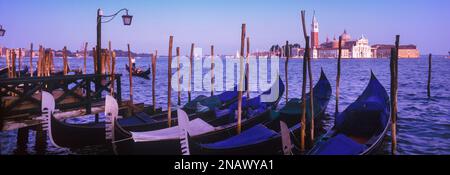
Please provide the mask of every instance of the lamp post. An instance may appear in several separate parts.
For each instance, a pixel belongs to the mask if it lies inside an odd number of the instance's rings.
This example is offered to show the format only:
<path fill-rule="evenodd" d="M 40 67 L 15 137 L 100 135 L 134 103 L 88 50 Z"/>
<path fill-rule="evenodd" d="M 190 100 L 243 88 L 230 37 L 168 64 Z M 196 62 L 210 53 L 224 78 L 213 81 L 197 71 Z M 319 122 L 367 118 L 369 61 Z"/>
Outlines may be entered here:
<path fill-rule="evenodd" d="M 2 25 L 0 25 L 0 36 L 3 37 L 6 31 L 7 30 L 3 29 Z"/>
<path fill-rule="evenodd" d="M 97 69 L 96 74 L 101 74 L 101 50 L 102 52 L 101 45 L 101 31 L 102 23 L 107 23 L 113 20 L 120 12 L 125 11 L 125 15 L 122 16 L 124 25 L 127 26 L 131 25 L 132 19 L 134 17 L 128 14 L 128 9 L 124 8 L 111 15 L 103 15 L 103 11 L 100 9 L 98 9 L 97 14 L 97 47 L 96 51 L 97 57 Z M 97 82 L 96 80 L 96 90 L 98 90 L 100 84 L 100 80 L 99 78 Z M 105 18 L 106 19 L 107 17 L 107 20 L 103 21 L 101 20 Z"/>

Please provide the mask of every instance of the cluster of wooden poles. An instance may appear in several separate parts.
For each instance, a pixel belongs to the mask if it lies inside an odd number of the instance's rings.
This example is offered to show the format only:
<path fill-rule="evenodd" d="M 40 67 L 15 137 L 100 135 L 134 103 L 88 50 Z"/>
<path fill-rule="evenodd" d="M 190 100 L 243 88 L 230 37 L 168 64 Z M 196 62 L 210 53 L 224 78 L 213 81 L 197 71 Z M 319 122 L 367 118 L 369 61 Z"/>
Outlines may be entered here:
<path fill-rule="evenodd" d="M 16 53 L 17 50 L 15 49 L 7 49 L 6 52 L 6 57 L 7 73 L 7 77 L 10 78 L 14 78 L 23 76 L 25 75 L 21 75 L 21 71 L 23 60 L 23 56 L 22 54 L 23 52 L 21 48 L 19 50 L 18 48 L 19 54 Z M 16 67 L 17 63 L 15 62 L 18 62 L 18 68 Z M 17 70 L 19 71 L 16 71 Z"/>
<path fill-rule="evenodd" d="M 26 74 L 31 77 L 36 76 L 40 77 L 49 76 L 53 74 L 55 70 L 54 61 L 54 53 L 52 49 L 47 49 L 42 46 L 39 46 L 38 55 L 38 59 L 36 69 L 36 75 L 34 74 L 33 57 L 33 43 L 31 43 L 30 46 L 29 72 Z M 8 78 L 17 78 L 27 76 L 25 75 L 21 75 L 21 71 L 23 63 L 24 57 L 22 47 L 19 50 L 18 59 L 15 49 L 7 50 L 6 58 L 6 62 L 8 71 Z M 69 71 L 68 61 L 67 56 L 67 49 L 65 46 L 63 49 L 63 72 L 62 70 L 63 75 L 67 75 Z M 18 60 L 18 68 L 16 68 L 17 62 Z"/>
<path fill-rule="evenodd" d="M 55 72 L 54 54 L 54 50 L 50 48 L 44 48 L 43 46 L 39 46 L 38 54 L 38 58 L 36 67 L 36 71 L 34 71 L 33 60 L 34 53 L 33 46 L 33 42 L 30 45 L 29 69 L 29 73 L 26 75 L 21 75 L 21 70 L 23 63 L 24 57 L 23 52 L 21 48 L 19 50 L 19 54 L 16 54 L 16 49 L 6 50 L 6 62 L 8 71 L 7 72 L 8 78 L 17 78 L 27 76 L 48 77 L 56 74 L 61 75 L 68 75 L 70 71 L 68 59 L 67 49 L 66 45 L 62 50 L 63 68 L 61 72 Z M 116 53 L 111 50 L 111 42 L 109 42 L 109 48 L 107 51 L 106 48 L 101 56 L 101 62 L 102 74 L 110 74 L 111 84 L 110 89 L 112 95 L 114 92 L 114 81 L 115 67 Z M 88 44 L 87 41 L 84 45 L 84 59 L 82 73 L 87 75 L 87 60 L 88 52 L 87 50 Z M 94 46 L 94 53 L 93 57 L 94 63 L 94 71 L 96 71 L 97 65 L 97 57 Z M 18 61 L 18 68 L 16 67 L 17 63 Z"/>

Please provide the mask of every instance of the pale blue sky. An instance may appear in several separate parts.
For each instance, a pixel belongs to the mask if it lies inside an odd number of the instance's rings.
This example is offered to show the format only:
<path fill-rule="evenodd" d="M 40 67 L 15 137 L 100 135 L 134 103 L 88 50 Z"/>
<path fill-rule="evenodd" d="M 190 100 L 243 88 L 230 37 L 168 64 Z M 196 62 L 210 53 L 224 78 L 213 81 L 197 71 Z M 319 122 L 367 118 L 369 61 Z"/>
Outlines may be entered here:
<path fill-rule="evenodd" d="M 29 47 L 30 42 L 58 49 L 66 45 L 72 50 L 80 49 L 83 42 L 89 42 L 89 48 L 94 47 L 96 36 L 96 8 L 103 8 L 106 15 L 126 7 L 134 17 L 132 26 L 123 26 L 120 17 L 109 23 L 103 25 L 103 43 L 106 47 L 107 40 L 111 40 L 114 48 L 126 50 L 126 44 L 130 43 L 133 50 L 139 52 L 149 52 L 157 48 L 163 56 L 167 54 L 169 36 L 174 35 L 175 46 L 180 46 L 183 54 L 187 54 L 192 41 L 207 51 L 211 43 L 215 45 L 216 53 L 223 54 L 234 54 L 240 46 L 240 29 L 243 22 L 247 23 L 247 33 L 251 40 L 252 50 L 261 49 L 267 49 L 273 44 L 282 44 L 287 40 L 304 45 L 300 29 L 300 10 L 305 9 L 307 13 L 307 22 L 310 23 L 313 11 L 315 9 L 320 25 L 320 41 L 324 42 L 326 37 L 340 34 L 345 28 L 355 39 L 363 34 L 369 38 L 370 44 L 387 43 L 392 43 L 396 34 L 401 34 L 401 44 L 416 44 L 422 53 L 446 54 L 450 49 L 450 13 L 448 9 L 450 2 L 443 0 L 413 0 L 403 1 L 381 0 L 247 0 L 137 0 L 130 1 L 115 0 L 0 0 L 0 23 L 7 31 L 6 36 L 0 39 L 0 45 L 5 45 L 9 47 Z"/>

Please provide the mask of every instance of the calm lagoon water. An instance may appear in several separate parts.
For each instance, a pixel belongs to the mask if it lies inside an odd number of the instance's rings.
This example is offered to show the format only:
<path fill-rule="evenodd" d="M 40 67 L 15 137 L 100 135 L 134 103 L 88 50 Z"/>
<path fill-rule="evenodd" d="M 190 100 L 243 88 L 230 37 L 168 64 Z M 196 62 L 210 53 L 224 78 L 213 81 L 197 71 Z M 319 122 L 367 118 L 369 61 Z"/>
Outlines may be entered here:
<path fill-rule="evenodd" d="M 426 57 L 418 59 L 399 59 L 398 122 L 398 154 L 450 154 L 450 59 L 442 58 L 433 58 L 432 87 L 432 98 L 428 99 L 426 94 L 427 82 L 428 61 Z M 342 59 L 340 107 L 341 111 L 356 99 L 364 89 L 370 78 L 371 69 L 383 85 L 389 91 L 390 84 L 389 59 Z M 317 80 L 320 74 L 320 67 L 324 70 L 332 85 L 333 95 L 328 106 L 327 112 L 331 115 L 334 111 L 335 101 L 334 95 L 336 74 L 336 59 L 320 59 L 312 61 L 313 71 L 313 79 Z M 158 107 L 166 108 L 167 90 L 167 58 L 161 57 L 157 60 L 156 95 Z M 301 94 L 302 68 L 302 59 L 291 59 L 289 63 L 288 75 L 289 87 L 289 98 L 299 98 Z M 133 77 L 135 102 L 151 103 L 151 80 Z M 54 147 L 48 140 L 48 147 L 45 154 L 111 154 L 109 150 L 103 147 L 91 147 L 74 150 Z M 16 149 L 16 140 L 17 130 L 13 131 L 0 132 L 0 154 L 14 154 Z M 117 72 L 122 73 L 122 97 L 127 100 L 129 96 L 128 75 L 125 69 L 125 65 L 129 60 L 120 57 L 117 61 Z M 36 154 L 34 147 L 34 132 L 30 132 L 28 147 L 26 151 L 29 154 Z M 81 68 L 83 63 L 82 59 L 70 58 L 69 63 L 72 69 Z M 136 65 L 145 68 L 150 66 L 150 58 L 137 58 Z M 387 136 L 382 150 L 377 154 L 389 154 L 391 137 Z M 328 114 L 323 122 L 325 130 L 331 128 L 334 119 Z M 93 121 L 92 115 L 76 119 L 71 119 L 71 122 L 86 122 Z M 279 61 L 281 77 L 284 81 L 284 58 Z M 208 91 L 193 92 L 193 96 L 202 95 L 209 95 Z M 92 57 L 88 62 L 88 72 L 93 72 Z M 187 102 L 187 92 L 182 92 L 182 104 Z M 6 59 L 0 59 L 0 67 L 4 67 Z M 176 93 L 172 92 L 172 101 L 176 102 Z M 56 67 L 61 67 L 62 62 L 58 59 Z M 284 97 L 279 106 L 283 106 L 285 102 Z M 252 92 L 253 97 L 259 92 Z M 198 80 L 203 77 L 193 77 Z M 203 74 L 207 73 L 205 68 Z"/>

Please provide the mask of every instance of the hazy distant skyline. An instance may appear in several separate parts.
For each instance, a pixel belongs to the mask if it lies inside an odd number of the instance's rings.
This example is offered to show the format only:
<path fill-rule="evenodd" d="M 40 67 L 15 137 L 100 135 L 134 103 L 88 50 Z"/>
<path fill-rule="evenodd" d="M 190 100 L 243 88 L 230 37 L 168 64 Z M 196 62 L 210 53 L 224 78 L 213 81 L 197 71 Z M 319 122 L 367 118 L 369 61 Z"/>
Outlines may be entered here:
<path fill-rule="evenodd" d="M 272 44 L 283 44 L 286 40 L 304 46 L 301 28 L 300 11 L 307 10 L 308 31 L 314 9 L 320 26 L 320 43 L 324 42 L 327 36 L 331 39 L 340 35 L 345 28 L 354 40 L 364 34 L 369 40 L 370 44 L 393 44 L 396 33 L 401 35 L 401 44 L 416 44 L 422 54 L 446 54 L 450 49 L 450 13 L 448 9 L 450 2 L 438 0 L 413 0 L 405 1 L 371 0 L 364 1 L 356 0 L 320 0 L 214 0 L 154 0 L 150 1 L 138 0 L 129 1 L 117 0 L 98 0 L 94 1 L 84 0 L 66 0 L 62 1 L 52 0 L 0 0 L 0 23 L 6 31 L 6 35 L 0 38 L 0 46 L 29 48 L 30 41 L 34 43 L 35 47 L 40 44 L 56 49 L 60 49 L 65 46 L 74 51 L 82 48 L 83 42 L 89 42 L 89 48 L 95 47 L 96 37 L 96 12 L 98 8 L 103 9 L 105 15 L 113 13 L 122 8 L 128 8 L 134 17 L 132 26 L 123 26 L 120 15 L 114 21 L 103 25 L 102 47 L 107 47 L 108 40 L 112 40 L 113 48 L 126 50 L 126 44 L 130 42 L 133 52 L 147 53 L 157 49 L 160 55 L 167 55 L 169 35 L 174 35 L 174 47 L 180 47 L 183 54 L 189 54 L 190 43 L 194 43 L 208 54 L 210 45 L 215 45 L 216 54 L 234 54 L 240 47 L 240 32 L 242 23 L 247 23 L 247 36 L 251 37 L 251 51 L 262 50 L 268 50 Z"/>

